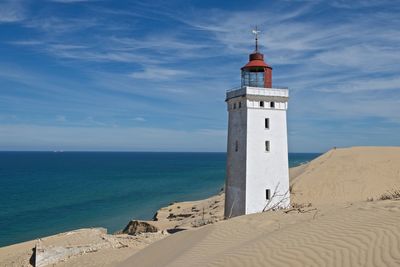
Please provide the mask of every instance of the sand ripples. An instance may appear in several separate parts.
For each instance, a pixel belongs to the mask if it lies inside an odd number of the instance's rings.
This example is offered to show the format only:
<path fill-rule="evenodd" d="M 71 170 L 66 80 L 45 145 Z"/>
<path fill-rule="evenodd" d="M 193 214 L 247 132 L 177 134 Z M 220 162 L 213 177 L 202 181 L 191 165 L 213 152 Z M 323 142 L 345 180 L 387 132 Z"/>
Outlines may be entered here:
<path fill-rule="evenodd" d="M 359 203 L 346 208 L 340 207 L 321 214 L 314 219 L 312 215 L 300 214 L 291 215 L 279 212 L 240 217 L 232 220 L 212 225 L 196 231 L 179 233 L 181 240 L 185 240 L 193 246 L 185 246 L 185 251 L 164 265 L 162 259 L 157 263 L 161 265 L 146 265 L 145 261 L 141 262 L 142 266 L 317 266 L 400 266 L 400 205 L 400 201 L 380 201 Z M 146 258 L 149 253 L 158 253 L 150 247 L 139 253 L 136 263 Z M 176 236 L 172 236 L 160 242 L 156 250 L 174 240 Z M 203 237 L 194 242 L 192 236 L 194 232 Z"/>

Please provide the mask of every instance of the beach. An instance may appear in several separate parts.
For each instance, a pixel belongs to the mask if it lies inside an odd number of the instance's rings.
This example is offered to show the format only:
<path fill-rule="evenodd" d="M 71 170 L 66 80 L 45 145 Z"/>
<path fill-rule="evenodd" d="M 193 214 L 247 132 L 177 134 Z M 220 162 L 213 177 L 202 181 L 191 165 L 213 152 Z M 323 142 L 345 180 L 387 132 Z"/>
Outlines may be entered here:
<path fill-rule="evenodd" d="M 43 238 L 41 246 L 44 252 L 52 251 L 56 248 L 67 248 L 65 255 L 72 251 L 77 252 L 60 260 L 53 266 L 266 266 L 400 266 L 400 260 L 400 147 L 352 147 L 333 149 L 306 164 L 290 169 L 291 199 L 291 208 L 236 217 L 228 220 L 223 220 L 223 192 L 206 200 L 173 203 L 159 210 L 152 220 L 142 222 L 144 227 L 127 227 L 131 234 L 121 232 L 116 235 L 107 234 L 99 229 L 89 229 Z M 0 248 L 0 262 L 6 266 L 31 266 L 33 250 L 39 241 L 33 240 L 28 242 Z M 140 229 L 157 229 L 155 231 L 139 233 Z M 127 225 L 136 226 L 140 223 L 134 220 Z"/>

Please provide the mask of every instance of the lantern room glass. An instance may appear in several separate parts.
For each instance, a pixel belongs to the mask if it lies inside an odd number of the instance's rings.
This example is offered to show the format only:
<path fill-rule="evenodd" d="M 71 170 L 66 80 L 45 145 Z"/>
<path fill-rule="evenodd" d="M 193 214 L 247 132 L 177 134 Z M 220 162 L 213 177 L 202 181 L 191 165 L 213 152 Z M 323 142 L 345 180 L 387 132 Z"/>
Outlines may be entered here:
<path fill-rule="evenodd" d="M 264 86 L 264 69 L 259 69 L 255 70 L 243 69 L 242 72 L 241 83 L 242 87 L 244 86 L 255 87 L 259 87 L 263 88 Z"/>

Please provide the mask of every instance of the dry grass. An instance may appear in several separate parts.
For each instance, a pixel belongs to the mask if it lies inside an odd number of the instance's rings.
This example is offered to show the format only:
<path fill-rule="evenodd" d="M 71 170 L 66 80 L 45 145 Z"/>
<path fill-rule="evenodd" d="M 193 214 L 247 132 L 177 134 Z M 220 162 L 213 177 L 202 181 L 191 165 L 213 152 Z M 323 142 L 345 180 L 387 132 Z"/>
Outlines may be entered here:
<path fill-rule="evenodd" d="M 383 194 L 379 197 L 379 200 L 398 199 L 400 198 L 400 189 L 393 189 Z"/>
<path fill-rule="evenodd" d="M 293 203 L 292 202 L 291 207 L 295 209 L 301 208 L 299 209 L 304 208 L 308 208 L 312 206 L 312 203 L 303 203 L 299 204 L 297 203 Z"/>
<path fill-rule="evenodd" d="M 304 203 L 300 204 L 296 203 L 292 203 L 288 209 L 282 212 L 286 213 L 286 214 L 294 211 L 300 213 L 305 213 L 313 211 L 319 212 L 318 211 L 316 208 L 312 208 L 311 209 L 312 205 L 311 203 Z"/>

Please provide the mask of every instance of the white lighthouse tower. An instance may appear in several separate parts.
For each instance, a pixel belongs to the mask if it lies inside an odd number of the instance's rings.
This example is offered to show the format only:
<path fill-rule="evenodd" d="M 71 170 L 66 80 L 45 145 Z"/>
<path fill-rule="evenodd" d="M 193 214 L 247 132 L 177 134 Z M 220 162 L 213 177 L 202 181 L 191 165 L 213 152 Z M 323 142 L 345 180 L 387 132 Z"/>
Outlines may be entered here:
<path fill-rule="evenodd" d="M 288 88 L 273 88 L 272 83 L 272 68 L 265 63 L 263 54 L 258 51 L 258 31 L 254 30 L 256 45 L 255 50 L 249 57 L 249 61 L 241 70 L 241 87 L 227 91 L 226 96 L 227 107 L 229 115 L 228 128 L 227 157 L 227 165 L 225 209 L 225 217 L 230 218 L 235 216 L 260 212 L 270 209 L 287 207 L 290 203 L 289 192 L 287 133 L 286 113 L 288 106 Z"/>

